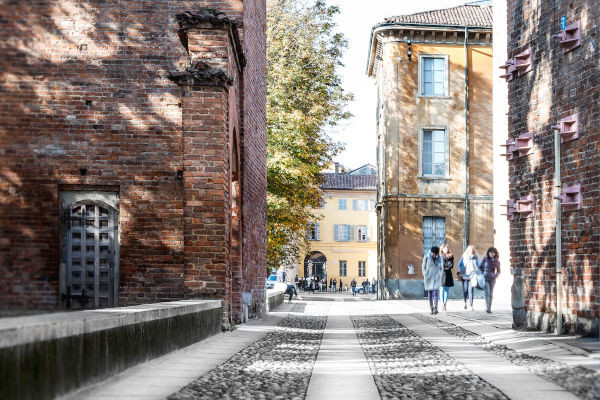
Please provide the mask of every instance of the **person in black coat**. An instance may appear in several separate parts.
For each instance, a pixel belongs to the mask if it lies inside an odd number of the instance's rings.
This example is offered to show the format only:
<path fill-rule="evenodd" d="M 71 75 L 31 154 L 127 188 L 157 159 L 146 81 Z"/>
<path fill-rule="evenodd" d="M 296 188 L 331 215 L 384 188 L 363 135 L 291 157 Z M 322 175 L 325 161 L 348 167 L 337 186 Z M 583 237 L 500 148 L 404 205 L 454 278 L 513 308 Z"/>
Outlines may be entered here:
<path fill-rule="evenodd" d="M 446 306 L 450 287 L 454 286 L 454 281 L 452 271 L 454 264 L 454 257 L 447 244 L 443 244 L 440 248 L 440 254 L 442 258 L 444 274 L 442 282 L 442 286 L 441 290 L 443 307 L 444 311 L 446 311 Z"/>

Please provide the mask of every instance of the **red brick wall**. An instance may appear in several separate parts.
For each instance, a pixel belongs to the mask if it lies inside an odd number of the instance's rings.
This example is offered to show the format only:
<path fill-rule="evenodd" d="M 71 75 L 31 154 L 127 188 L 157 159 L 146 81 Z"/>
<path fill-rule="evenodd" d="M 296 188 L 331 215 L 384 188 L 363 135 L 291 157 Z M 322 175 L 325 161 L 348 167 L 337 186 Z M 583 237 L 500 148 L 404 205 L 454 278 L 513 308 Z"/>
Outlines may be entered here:
<path fill-rule="evenodd" d="M 580 139 L 562 143 L 561 171 L 563 185 L 581 184 L 583 188 L 583 207 L 580 211 L 562 212 L 562 253 L 564 292 L 564 320 L 568 330 L 597 334 L 600 311 L 600 226 L 600 121 L 598 66 L 598 46 L 596 42 L 600 29 L 600 11 L 594 2 L 578 1 L 557 1 L 551 6 L 528 0 L 508 2 L 508 56 L 512 57 L 528 47 L 532 47 L 534 67 L 532 71 L 509 82 L 509 136 L 515 137 L 524 132 L 533 131 L 535 135 L 534 155 L 516 158 L 510 162 L 510 198 L 514 199 L 529 194 L 536 195 L 536 218 L 516 218 L 511 224 L 510 239 L 511 263 L 516 269 L 513 303 L 516 325 L 531 328 L 551 329 L 556 322 L 555 223 L 555 208 L 553 199 L 554 159 L 554 145 L 551 127 L 564 117 L 579 112 Z M 579 19 L 582 27 L 582 46 L 564 55 L 558 40 L 551 36 L 559 32 L 561 15 L 566 15 L 567 25 Z"/>
<path fill-rule="evenodd" d="M 255 315 L 259 313 L 265 302 L 264 282 L 267 274 L 266 265 L 266 77 L 266 43 L 264 39 L 266 26 L 265 7 L 265 0 L 258 0 L 244 3 L 244 41 L 243 45 L 248 64 L 245 69 L 243 79 L 243 106 L 245 111 L 243 115 L 242 168 L 243 224 L 243 291 L 252 293 L 253 304 L 249 306 L 249 315 Z"/>
<path fill-rule="evenodd" d="M 63 188 L 118 190 L 120 198 L 120 304 L 125 305 L 212 294 L 228 298 L 229 232 L 213 225 L 228 222 L 231 141 L 229 117 L 247 113 L 239 133 L 249 132 L 238 141 L 255 151 L 248 153 L 250 182 L 243 184 L 250 194 L 243 206 L 245 219 L 253 223 L 264 220 L 265 189 L 264 164 L 264 32 L 255 27 L 264 24 L 264 2 L 247 2 L 243 11 L 241 1 L 193 1 L 155 0 L 146 2 L 105 0 L 57 1 L 25 0 L 0 6 L 0 88 L 0 275 L 0 307 L 51 308 L 58 306 L 59 244 L 58 191 Z M 251 27 L 252 43 L 244 44 L 248 57 L 248 84 L 235 76 L 237 83 L 228 93 L 221 88 L 197 89 L 184 98 L 184 90 L 168 79 L 169 72 L 184 70 L 190 63 L 177 34 L 176 14 L 202 7 L 221 9 L 231 17 L 244 20 Z M 205 149 L 222 152 L 204 170 L 212 184 L 222 187 L 210 192 L 213 217 L 196 217 L 194 194 L 186 193 L 191 178 L 196 179 L 195 191 L 209 195 L 200 176 L 187 174 L 200 165 L 183 165 L 193 159 L 186 151 L 184 129 L 192 121 L 213 121 L 221 125 L 222 138 L 206 137 L 205 143 L 195 143 L 197 152 Z M 210 275 L 218 284 L 202 283 L 206 289 L 198 291 L 190 277 L 199 264 L 195 260 L 217 252 Z M 249 235 L 247 251 L 251 276 L 264 274 L 264 245 L 256 236 Z M 199 224 L 199 229 L 220 230 L 220 235 L 186 236 L 186 221 Z M 204 105 L 190 114 L 183 113 L 195 101 Z M 183 181 L 177 179 L 177 170 L 186 170 Z M 259 86 L 254 88 L 237 89 L 242 84 Z M 87 176 L 81 176 L 80 169 L 87 169 Z M 259 291 L 254 280 L 250 283 Z"/>

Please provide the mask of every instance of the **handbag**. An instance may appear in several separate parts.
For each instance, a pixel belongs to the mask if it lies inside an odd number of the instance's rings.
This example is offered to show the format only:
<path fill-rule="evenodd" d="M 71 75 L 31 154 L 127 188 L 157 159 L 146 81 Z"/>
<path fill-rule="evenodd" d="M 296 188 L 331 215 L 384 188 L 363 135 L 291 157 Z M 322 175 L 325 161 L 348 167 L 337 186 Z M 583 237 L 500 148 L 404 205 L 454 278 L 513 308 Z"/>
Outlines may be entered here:
<path fill-rule="evenodd" d="M 485 289 L 486 283 L 485 278 L 483 273 L 475 273 L 477 274 L 472 277 L 471 278 L 471 285 L 474 287 L 481 289 Z"/>

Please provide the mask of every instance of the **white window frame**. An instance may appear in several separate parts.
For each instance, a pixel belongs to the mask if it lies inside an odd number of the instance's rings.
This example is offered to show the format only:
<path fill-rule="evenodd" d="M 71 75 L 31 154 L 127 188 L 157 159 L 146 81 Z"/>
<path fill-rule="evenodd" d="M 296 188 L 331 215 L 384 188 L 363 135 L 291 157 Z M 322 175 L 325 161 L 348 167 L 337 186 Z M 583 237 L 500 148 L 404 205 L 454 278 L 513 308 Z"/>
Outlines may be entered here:
<path fill-rule="evenodd" d="M 358 264 L 358 276 L 361 277 L 366 277 L 366 261 L 359 261 Z M 361 272 L 361 262 L 362 264 L 362 275 Z"/>
<path fill-rule="evenodd" d="M 341 242 L 348 242 L 352 240 L 352 225 L 344 224 L 334 224 L 334 241 Z M 340 227 L 341 227 L 344 226 L 345 228 L 345 233 L 344 237 L 341 237 L 340 232 Z"/>
<path fill-rule="evenodd" d="M 369 199 L 353 199 L 353 211 L 370 211 L 369 208 Z M 364 209 L 360 209 L 363 208 L 363 207 L 359 206 L 359 201 L 361 205 L 362 203 L 364 206 Z"/>
<path fill-rule="evenodd" d="M 346 277 L 347 275 L 347 261 L 345 260 L 340 260 L 339 263 L 339 276 L 342 277 Z"/>
<path fill-rule="evenodd" d="M 338 210 L 347 210 L 347 199 L 344 199 L 340 198 L 339 200 L 338 198 Z M 343 207 L 342 209 L 342 205 L 343 203 Z"/>
<path fill-rule="evenodd" d="M 356 228 L 355 240 L 358 242 L 368 242 L 369 240 L 369 226 L 367 225 L 357 225 Z"/>
<path fill-rule="evenodd" d="M 418 153 L 419 160 L 419 178 L 430 179 L 449 179 L 450 174 L 449 143 L 449 134 L 448 130 L 446 126 L 425 126 L 419 128 L 419 155 Z M 445 135 L 445 162 L 444 175 L 438 175 L 430 174 L 425 175 L 423 172 L 423 167 L 424 135 L 424 131 L 432 131 L 435 130 L 443 130 Z"/>
<path fill-rule="evenodd" d="M 320 239 L 320 224 L 321 223 L 318 222 L 314 223 L 309 223 L 307 227 L 307 239 L 310 241 L 319 241 Z"/>
<path fill-rule="evenodd" d="M 418 69 L 419 73 L 418 86 L 418 97 L 439 98 L 449 98 L 449 59 L 448 54 L 424 54 L 420 53 L 418 61 L 419 61 L 419 65 Z M 424 58 L 440 58 L 444 59 L 444 95 L 428 95 L 424 94 L 424 86 L 423 82 L 424 78 Z"/>

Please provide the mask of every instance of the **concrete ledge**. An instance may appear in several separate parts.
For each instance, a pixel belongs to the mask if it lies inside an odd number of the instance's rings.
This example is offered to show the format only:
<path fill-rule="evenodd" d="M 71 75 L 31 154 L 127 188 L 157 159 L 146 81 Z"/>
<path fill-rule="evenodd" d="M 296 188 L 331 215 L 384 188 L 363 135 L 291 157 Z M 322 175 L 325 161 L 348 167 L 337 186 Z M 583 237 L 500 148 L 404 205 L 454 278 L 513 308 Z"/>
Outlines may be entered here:
<path fill-rule="evenodd" d="M 267 290 L 267 299 L 268 311 L 273 309 L 283 303 L 284 299 L 284 291 L 278 290 L 277 291 L 273 290 Z"/>
<path fill-rule="evenodd" d="M 0 379 L 3 383 L 0 387 L 0 398 L 23 399 L 51 399 L 86 384 L 104 379 L 131 366 L 192 344 L 221 331 L 222 308 L 220 300 L 186 300 L 109 309 L 60 313 L 0 319 Z"/>

